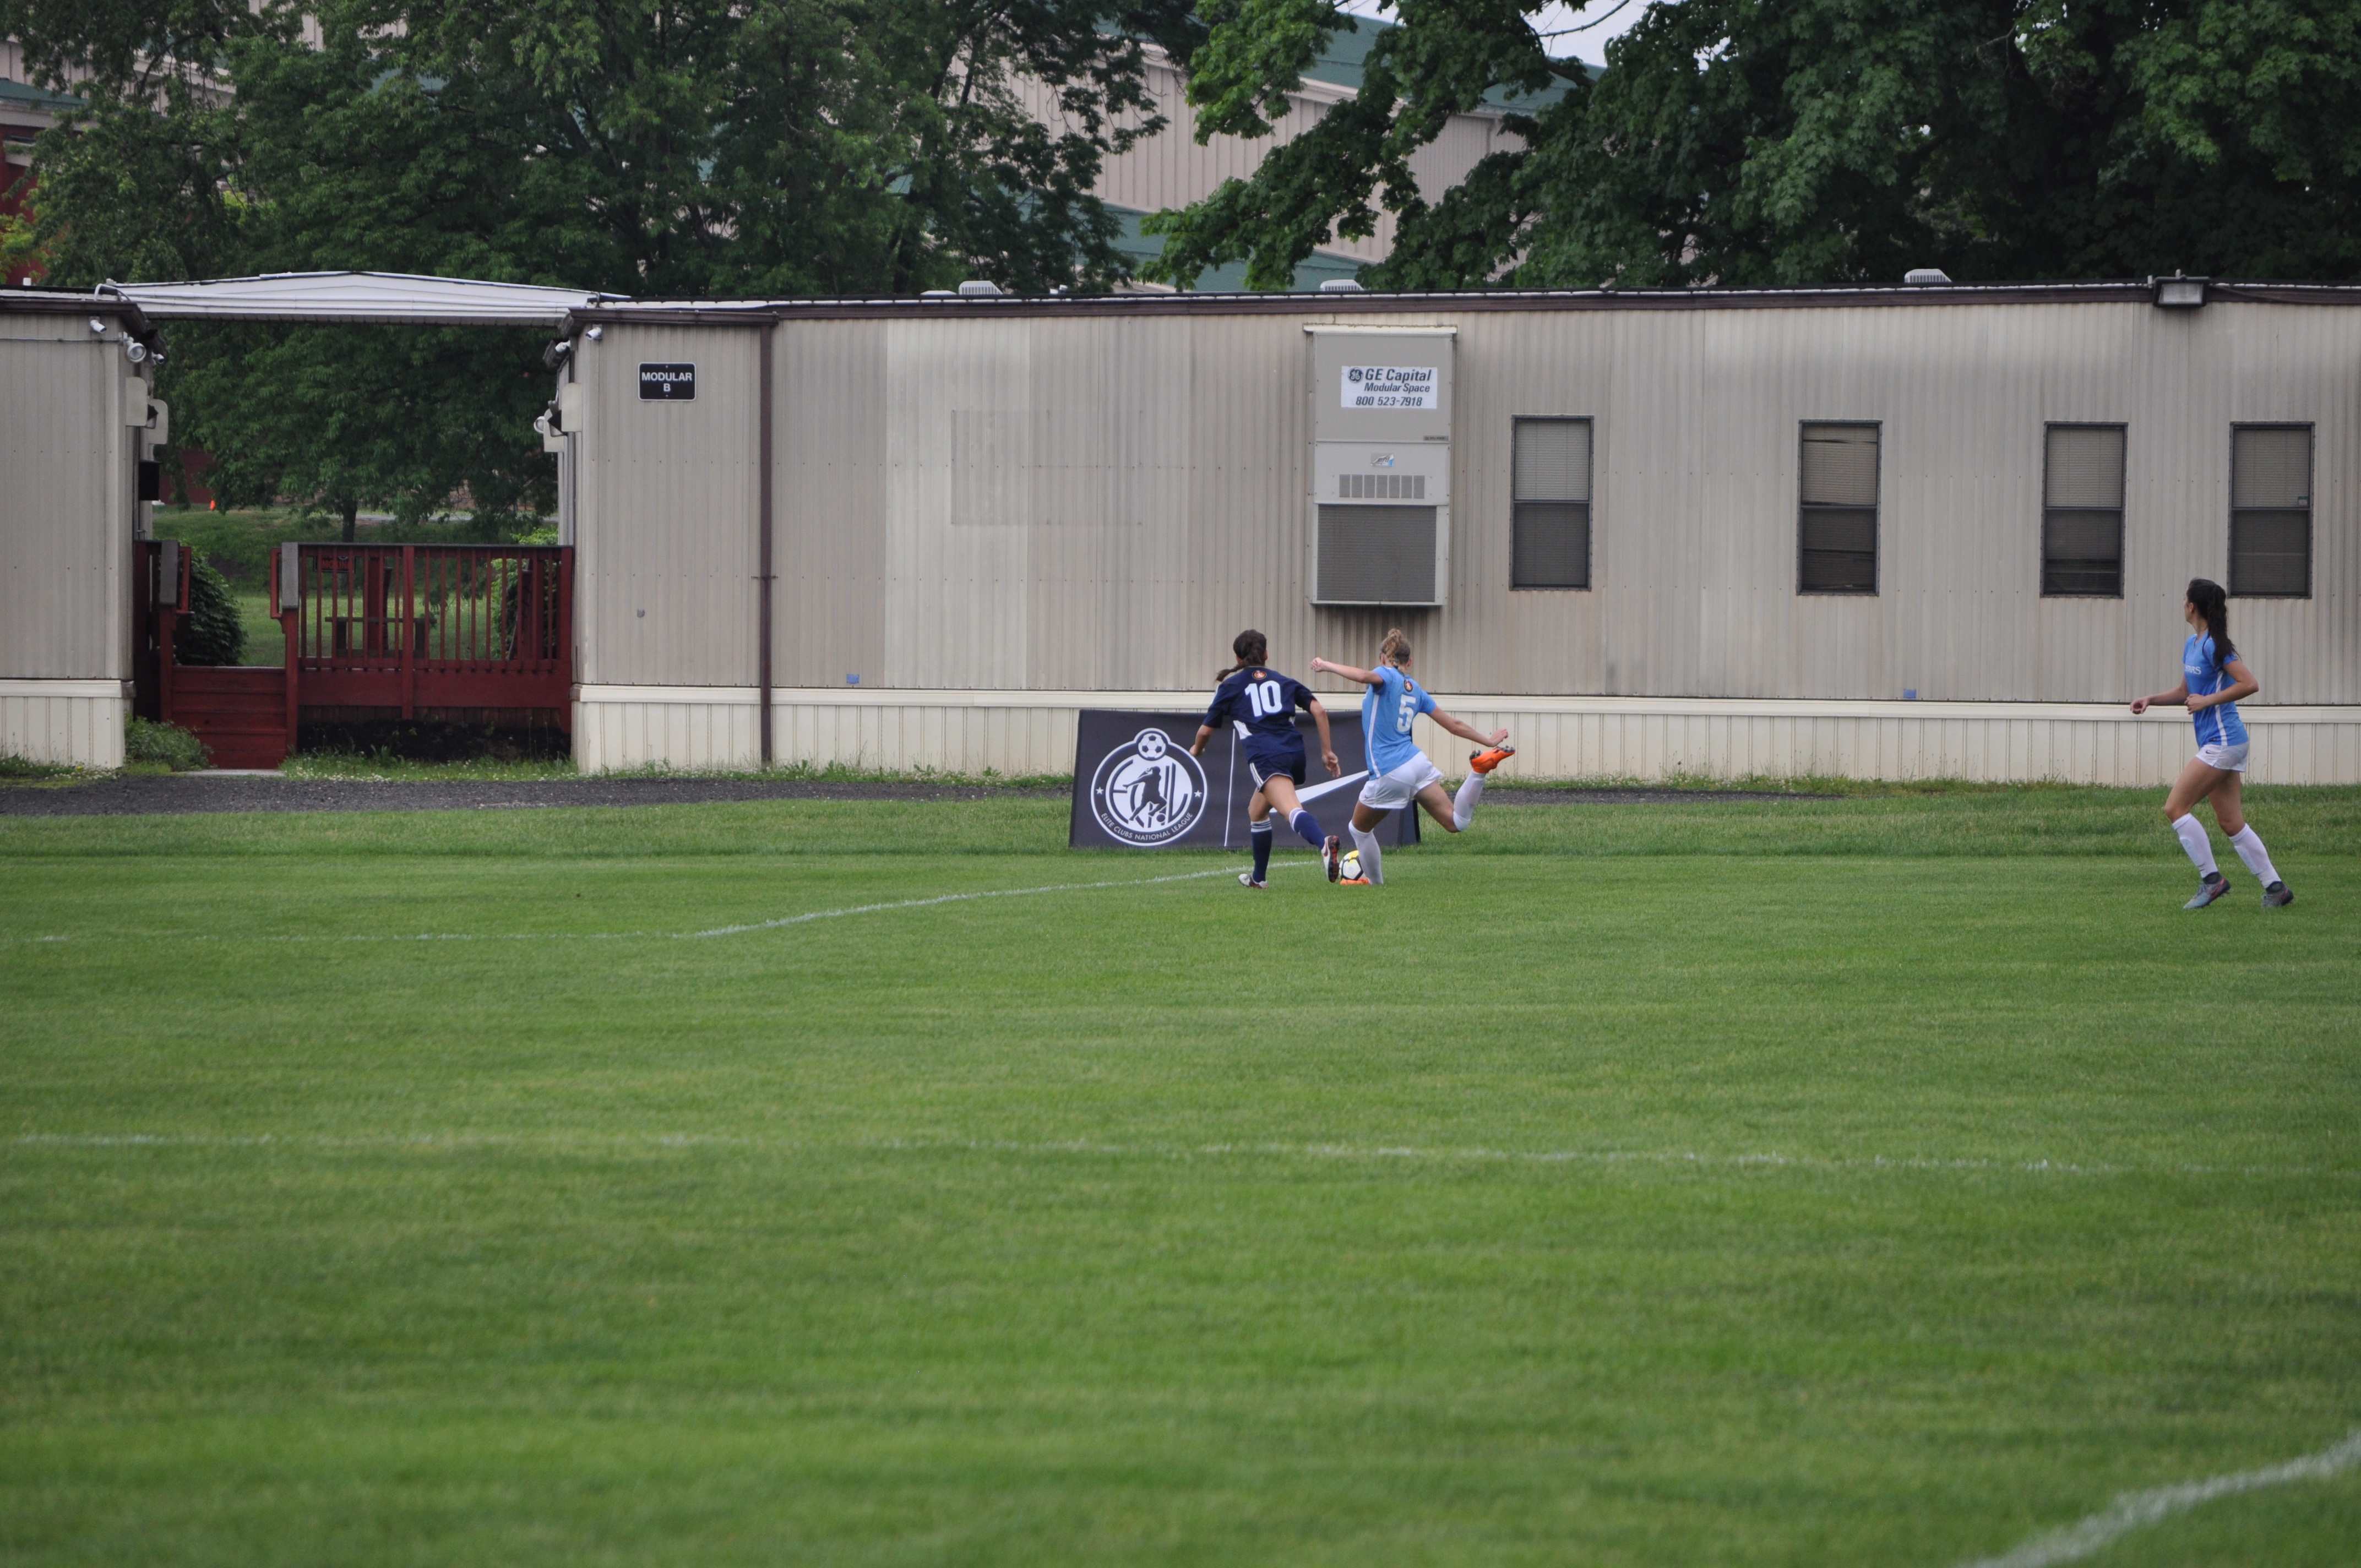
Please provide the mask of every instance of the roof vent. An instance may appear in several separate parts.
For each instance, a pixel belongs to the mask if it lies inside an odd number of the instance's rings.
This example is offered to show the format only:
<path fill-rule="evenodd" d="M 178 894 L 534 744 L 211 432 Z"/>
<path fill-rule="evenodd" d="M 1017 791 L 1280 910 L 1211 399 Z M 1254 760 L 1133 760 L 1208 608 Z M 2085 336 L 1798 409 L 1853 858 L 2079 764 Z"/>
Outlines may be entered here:
<path fill-rule="evenodd" d="M 2153 303 L 2158 307 L 2176 309 L 2202 308 L 2207 302 L 2208 279 L 2191 278 L 2177 274 L 2171 278 L 2150 278 L 2149 282 L 2153 291 Z"/>
<path fill-rule="evenodd" d="M 1923 268 L 1910 269 L 1905 274 L 1904 283 L 1909 286 L 1949 285 L 1953 280 L 1941 269 Z"/>
<path fill-rule="evenodd" d="M 958 286 L 957 294 L 962 298 L 1000 297 L 1004 291 L 994 282 L 984 280 L 968 280 Z"/>
<path fill-rule="evenodd" d="M 1323 280 L 1319 286 L 1319 291 L 1324 294 L 1358 293 L 1366 291 L 1363 285 L 1356 280 L 1340 278 Z"/>
<path fill-rule="evenodd" d="M 938 289 L 924 291 L 920 297 L 927 299 L 951 299 L 959 297 L 956 291 Z"/>

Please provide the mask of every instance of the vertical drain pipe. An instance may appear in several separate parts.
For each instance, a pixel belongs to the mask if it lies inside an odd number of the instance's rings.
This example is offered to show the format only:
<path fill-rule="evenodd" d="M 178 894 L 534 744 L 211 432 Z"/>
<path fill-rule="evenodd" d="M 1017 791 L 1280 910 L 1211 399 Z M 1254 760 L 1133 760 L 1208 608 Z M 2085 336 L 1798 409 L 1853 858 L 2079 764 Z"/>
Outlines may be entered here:
<path fill-rule="evenodd" d="M 774 543 L 773 538 L 774 491 L 773 455 L 774 393 L 773 359 L 776 320 L 766 318 L 762 324 L 759 354 L 758 523 L 758 661 L 760 760 L 765 770 L 774 762 L 773 697 Z"/>

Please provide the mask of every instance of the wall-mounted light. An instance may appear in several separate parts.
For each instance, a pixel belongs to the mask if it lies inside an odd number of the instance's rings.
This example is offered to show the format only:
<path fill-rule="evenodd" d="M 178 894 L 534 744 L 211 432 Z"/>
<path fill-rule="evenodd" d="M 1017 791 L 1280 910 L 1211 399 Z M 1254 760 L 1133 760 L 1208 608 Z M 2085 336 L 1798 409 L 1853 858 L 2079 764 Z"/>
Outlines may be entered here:
<path fill-rule="evenodd" d="M 2153 291 L 2152 302 L 2157 307 L 2173 309 L 2200 309 L 2207 302 L 2208 279 L 2201 277 L 2192 278 L 2177 274 L 2171 278 L 2152 278 L 2148 280 Z"/>
<path fill-rule="evenodd" d="M 148 347 L 135 339 L 126 338 L 124 342 L 124 353 L 129 362 L 136 365 L 145 363 L 150 356 Z"/>

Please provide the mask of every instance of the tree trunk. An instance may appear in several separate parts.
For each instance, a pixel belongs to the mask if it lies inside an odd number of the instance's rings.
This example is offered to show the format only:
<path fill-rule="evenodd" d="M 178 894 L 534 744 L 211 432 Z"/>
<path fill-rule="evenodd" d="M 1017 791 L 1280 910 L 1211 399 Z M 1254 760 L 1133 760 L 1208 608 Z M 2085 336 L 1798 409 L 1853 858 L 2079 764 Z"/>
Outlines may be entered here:
<path fill-rule="evenodd" d="M 356 542 L 357 500 L 348 499 L 342 502 L 343 526 L 342 541 L 348 544 Z"/>

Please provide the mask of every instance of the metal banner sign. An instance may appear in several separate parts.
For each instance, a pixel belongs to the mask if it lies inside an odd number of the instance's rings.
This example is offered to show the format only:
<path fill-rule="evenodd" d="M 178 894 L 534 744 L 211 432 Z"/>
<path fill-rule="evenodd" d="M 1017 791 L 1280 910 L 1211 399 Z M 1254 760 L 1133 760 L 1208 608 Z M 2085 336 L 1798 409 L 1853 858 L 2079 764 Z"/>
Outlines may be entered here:
<path fill-rule="evenodd" d="M 1256 786 L 1231 729 L 1216 729 L 1202 760 L 1188 754 L 1202 715 L 1084 709 L 1079 716 L 1070 846 L 1078 849 L 1249 848 L 1247 809 Z M 1309 768 L 1300 795 L 1323 829 L 1351 842 L 1346 828 L 1360 785 L 1366 779 L 1358 710 L 1331 711 L 1332 735 L 1344 775 L 1331 779 L 1320 762 L 1316 729 L 1308 715 L 1298 715 L 1295 724 L 1305 737 Z M 1411 811 L 1390 812 L 1376 832 L 1384 847 L 1419 841 Z M 1300 846 L 1300 840 L 1280 822 L 1278 847 Z"/>
<path fill-rule="evenodd" d="M 697 367 L 693 364 L 642 363 L 638 366 L 639 398 L 642 400 L 695 400 Z"/>
<path fill-rule="evenodd" d="M 1346 366 L 1342 369 L 1341 407 L 1349 410 L 1378 409 L 1431 411 L 1439 408 L 1439 369 L 1433 367 Z"/>

